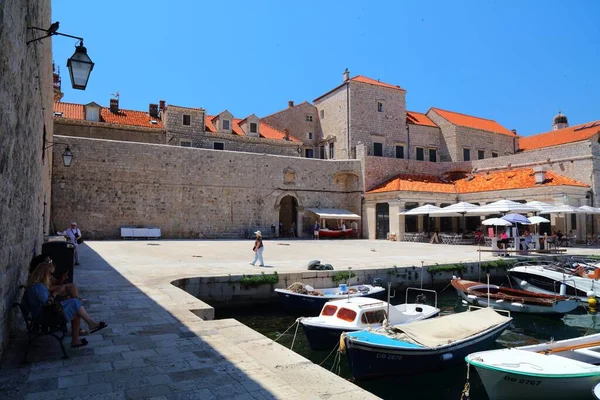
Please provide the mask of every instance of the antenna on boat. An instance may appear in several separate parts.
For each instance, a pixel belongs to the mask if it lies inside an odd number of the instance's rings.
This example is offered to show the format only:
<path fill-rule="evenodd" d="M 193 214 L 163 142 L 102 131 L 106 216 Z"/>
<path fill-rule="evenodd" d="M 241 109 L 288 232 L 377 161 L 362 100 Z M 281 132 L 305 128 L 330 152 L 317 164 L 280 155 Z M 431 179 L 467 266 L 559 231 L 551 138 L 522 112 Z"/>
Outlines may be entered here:
<path fill-rule="evenodd" d="M 491 307 L 490 300 L 490 284 L 489 280 L 490 278 L 490 274 L 488 271 L 487 276 L 487 291 L 488 303 L 488 307 L 492 308 Z"/>
<path fill-rule="evenodd" d="M 421 261 L 422 267 L 420 276 L 421 278 L 420 287 L 422 290 L 423 286 L 423 275 L 424 265 L 424 261 Z"/>
<path fill-rule="evenodd" d="M 352 267 L 348 267 L 348 273 L 347 280 L 346 285 L 347 283 L 347 301 L 349 304 L 350 300 L 350 280 Z"/>
<path fill-rule="evenodd" d="M 389 318 L 389 311 L 390 307 L 391 299 L 395 297 L 395 289 L 393 296 L 391 293 L 391 282 L 388 282 L 388 292 L 387 303 L 386 318 L 384 321 L 386 326 L 390 325 L 388 320 Z"/>

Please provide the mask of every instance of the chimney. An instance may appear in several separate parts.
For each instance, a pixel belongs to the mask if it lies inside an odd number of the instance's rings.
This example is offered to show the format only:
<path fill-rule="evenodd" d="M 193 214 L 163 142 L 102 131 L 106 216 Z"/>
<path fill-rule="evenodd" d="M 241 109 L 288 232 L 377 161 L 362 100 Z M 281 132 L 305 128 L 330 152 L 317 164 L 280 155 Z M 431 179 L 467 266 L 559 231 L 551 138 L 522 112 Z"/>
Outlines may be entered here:
<path fill-rule="evenodd" d="M 152 117 L 157 118 L 158 116 L 158 105 L 156 104 L 150 103 L 149 106 L 149 115 Z"/>
<path fill-rule="evenodd" d="M 110 98 L 110 111 L 114 113 L 117 113 L 119 109 L 119 102 L 118 98 L 116 99 L 112 98 L 111 100 Z"/>
<path fill-rule="evenodd" d="M 546 171 L 544 167 L 542 166 L 536 166 L 535 168 L 534 166 L 535 184 L 537 185 L 544 184 L 546 180 Z"/>
<path fill-rule="evenodd" d="M 292 100 L 288 101 L 288 107 L 294 107 L 294 102 L 295 101 Z"/>
<path fill-rule="evenodd" d="M 346 82 L 349 81 L 349 72 L 348 68 L 346 68 L 343 74 L 344 80 L 342 81 Z"/>
<path fill-rule="evenodd" d="M 161 112 L 164 111 L 166 103 L 165 100 L 160 100 L 159 103 L 159 109 Z"/>
<path fill-rule="evenodd" d="M 290 140 L 289 137 L 289 129 L 285 128 L 287 129 L 284 129 L 284 132 L 285 136 L 284 140 L 288 141 Z"/>
<path fill-rule="evenodd" d="M 511 129 L 512 132 L 516 135 L 517 135 L 517 129 Z"/>

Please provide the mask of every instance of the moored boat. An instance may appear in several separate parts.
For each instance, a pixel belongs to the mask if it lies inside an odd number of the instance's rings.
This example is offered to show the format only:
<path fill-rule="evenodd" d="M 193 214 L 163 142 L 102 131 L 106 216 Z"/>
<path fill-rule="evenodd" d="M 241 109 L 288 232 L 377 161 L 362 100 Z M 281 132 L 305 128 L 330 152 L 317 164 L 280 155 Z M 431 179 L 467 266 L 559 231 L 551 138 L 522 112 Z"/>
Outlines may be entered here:
<path fill-rule="evenodd" d="M 592 398 L 592 391 L 595 385 L 600 383 L 600 334 L 594 334 L 578 338 L 507 349 L 503 349 L 479 352 L 468 355 L 465 359 L 469 365 L 475 367 L 488 395 L 491 400 L 514 399 L 581 399 Z"/>
<path fill-rule="evenodd" d="M 489 306 L 496 309 L 507 310 L 511 312 L 528 313 L 547 315 L 557 315 L 559 316 L 574 310 L 579 306 L 580 302 L 578 298 L 568 298 L 563 296 L 538 293 L 524 290 L 503 287 L 455 278 L 450 282 L 461 298 L 467 303 L 478 306 Z"/>
<path fill-rule="evenodd" d="M 306 289 L 299 292 L 288 289 L 274 289 L 278 295 L 282 306 L 287 312 L 303 312 L 316 314 L 320 312 L 326 302 L 331 300 L 335 300 L 358 297 L 369 297 L 379 299 L 385 298 L 385 288 L 369 285 L 352 285 L 354 286 L 340 285 L 339 287 L 320 289 L 314 289 L 308 286 L 300 284 Z"/>
<path fill-rule="evenodd" d="M 420 303 L 409 303 L 393 306 L 387 302 L 364 297 L 358 297 L 340 300 L 329 301 L 323 307 L 319 316 L 315 317 L 304 317 L 299 320 L 312 350 L 330 350 L 339 343 L 341 333 L 350 332 L 366 329 L 376 329 L 382 327 L 385 320 L 392 325 L 408 323 L 437 316 L 440 311 L 437 307 L 437 293 L 434 306 Z M 422 289 L 413 289 L 431 292 L 433 291 Z M 414 288 L 410 288 L 406 290 L 408 299 L 408 291 Z"/>
<path fill-rule="evenodd" d="M 490 308 L 480 309 L 407 324 L 384 327 L 373 331 L 364 331 L 352 332 L 344 335 L 340 344 L 347 353 L 347 357 L 353 376 L 358 379 L 364 379 L 390 375 L 410 374 L 444 368 L 461 362 L 464 357 L 472 352 L 489 348 L 512 321 L 512 318 L 504 316 Z"/>

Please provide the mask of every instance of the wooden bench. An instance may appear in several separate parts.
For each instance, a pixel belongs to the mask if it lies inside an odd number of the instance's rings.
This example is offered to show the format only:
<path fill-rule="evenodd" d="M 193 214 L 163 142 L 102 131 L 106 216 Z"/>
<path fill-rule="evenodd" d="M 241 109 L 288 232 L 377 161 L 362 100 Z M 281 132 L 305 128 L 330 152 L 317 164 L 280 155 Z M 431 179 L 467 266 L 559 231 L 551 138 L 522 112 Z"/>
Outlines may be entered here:
<path fill-rule="evenodd" d="M 521 253 L 525 255 L 529 253 L 548 254 L 561 254 L 567 252 L 567 249 L 554 249 L 532 250 L 526 250 L 504 249 L 494 250 L 492 249 L 479 249 L 476 251 L 481 252 L 504 253 Z"/>
<path fill-rule="evenodd" d="M 59 329 L 50 330 L 41 326 L 38 322 L 33 320 L 30 313 L 23 304 L 23 301 L 19 302 L 13 302 L 13 308 L 18 308 L 22 315 L 26 325 L 28 337 L 27 346 L 22 363 L 26 363 L 30 346 L 35 347 L 34 342 L 39 338 L 43 336 L 51 336 L 57 340 L 61 348 L 64 360 L 68 358 L 63 342 L 67 329 L 66 323 Z M 25 285 L 20 285 L 18 290 L 25 289 Z"/>

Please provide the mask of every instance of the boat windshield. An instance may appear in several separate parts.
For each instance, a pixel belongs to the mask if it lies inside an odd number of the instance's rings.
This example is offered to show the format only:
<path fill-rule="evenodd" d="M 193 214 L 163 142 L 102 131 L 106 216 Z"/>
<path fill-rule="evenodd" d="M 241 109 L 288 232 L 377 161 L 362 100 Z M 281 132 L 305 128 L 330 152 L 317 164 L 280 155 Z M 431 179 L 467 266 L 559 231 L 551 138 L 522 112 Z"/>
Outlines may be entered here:
<path fill-rule="evenodd" d="M 321 313 L 322 316 L 331 316 L 335 314 L 337 310 L 337 306 L 333 305 L 326 305 L 323 309 Z"/>
<path fill-rule="evenodd" d="M 361 323 L 364 324 L 368 325 L 373 324 L 379 324 L 383 323 L 384 319 L 386 318 L 386 314 L 385 310 L 381 310 L 366 311 L 362 314 L 361 319 Z"/>
<path fill-rule="evenodd" d="M 348 322 L 352 322 L 356 319 L 357 313 L 353 310 L 346 308 L 340 308 L 340 309 L 337 314 L 337 318 Z"/>

